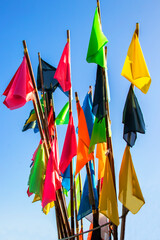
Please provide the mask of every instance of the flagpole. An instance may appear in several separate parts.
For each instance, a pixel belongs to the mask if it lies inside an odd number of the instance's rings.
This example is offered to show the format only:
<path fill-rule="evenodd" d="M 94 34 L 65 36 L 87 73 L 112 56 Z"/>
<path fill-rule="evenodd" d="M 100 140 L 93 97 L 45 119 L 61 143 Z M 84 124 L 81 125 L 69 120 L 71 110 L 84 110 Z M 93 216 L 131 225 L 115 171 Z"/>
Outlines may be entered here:
<path fill-rule="evenodd" d="M 124 240 L 125 232 L 126 218 L 126 216 L 129 211 L 123 204 L 122 207 L 122 214 L 123 218 L 122 216 L 121 227 L 121 231 L 120 240 Z M 135 32 L 136 33 L 138 38 L 139 38 L 139 23 L 136 23 L 136 27 Z M 134 90 L 134 84 L 131 84 L 131 85 Z M 129 133 L 128 137 L 130 138 L 131 136 Z"/>
<path fill-rule="evenodd" d="M 73 194 L 73 166 L 72 161 L 71 159 L 70 166 L 70 192 L 71 208 L 71 234 L 74 235 L 74 209 Z M 72 86 L 69 91 L 69 117 L 71 116 L 72 112 Z M 70 32 L 71 31 L 67 30 L 67 41 L 69 44 L 70 45 Z M 70 56 L 70 46 L 69 47 L 69 54 Z M 69 55 L 69 62 L 71 60 L 70 57 Z"/>
<path fill-rule="evenodd" d="M 75 211 L 76 225 L 76 234 L 79 234 L 79 224 L 77 218 L 78 214 L 77 207 L 77 195 L 76 188 L 76 184 L 75 175 L 74 178 L 74 195 L 75 207 Z M 77 240 L 79 240 L 79 236 L 77 236 Z"/>
<path fill-rule="evenodd" d="M 80 200 L 82 196 L 82 192 L 81 179 L 81 175 L 79 171 L 78 178 L 79 176 L 79 180 L 80 194 Z M 81 218 L 81 232 L 83 232 L 83 218 Z M 82 236 L 82 240 L 83 240 L 83 234 Z"/>

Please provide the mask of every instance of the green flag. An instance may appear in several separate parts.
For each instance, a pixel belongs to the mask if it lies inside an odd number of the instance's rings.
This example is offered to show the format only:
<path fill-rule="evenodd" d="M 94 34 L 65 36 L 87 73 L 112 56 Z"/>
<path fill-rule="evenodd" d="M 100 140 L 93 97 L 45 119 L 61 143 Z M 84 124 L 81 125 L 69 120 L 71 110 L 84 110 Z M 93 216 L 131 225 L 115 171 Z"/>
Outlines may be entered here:
<path fill-rule="evenodd" d="M 89 153 L 93 152 L 95 147 L 95 144 L 99 143 L 106 142 L 106 129 L 105 118 L 103 118 L 103 119 L 99 121 L 98 118 L 95 118 L 94 126 L 93 127 L 91 139 L 89 149 Z"/>
<path fill-rule="evenodd" d="M 34 163 L 33 167 L 31 169 L 28 183 L 29 187 L 29 192 L 37 194 L 42 200 L 42 194 L 44 179 L 45 170 L 46 168 L 45 163 L 45 159 L 44 148 L 42 144 L 40 144 L 38 148 L 37 152 L 35 156 Z"/>
<path fill-rule="evenodd" d="M 106 68 L 106 64 L 104 51 L 103 47 L 108 41 L 104 34 L 103 33 L 101 27 L 100 19 L 99 18 L 98 8 L 97 6 L 95 13 L 92 28 L 90 38 L 87 55 L 86 59 L 88 63 L 95 63 L 101 66 L 102 67 Z"/>
<path fill-rule="evenodd" d="M 56 125 L 59 125 L 68 124 L 69 120 L 69 102 L 67 102 L 58 115 L 56 119 Z"/>

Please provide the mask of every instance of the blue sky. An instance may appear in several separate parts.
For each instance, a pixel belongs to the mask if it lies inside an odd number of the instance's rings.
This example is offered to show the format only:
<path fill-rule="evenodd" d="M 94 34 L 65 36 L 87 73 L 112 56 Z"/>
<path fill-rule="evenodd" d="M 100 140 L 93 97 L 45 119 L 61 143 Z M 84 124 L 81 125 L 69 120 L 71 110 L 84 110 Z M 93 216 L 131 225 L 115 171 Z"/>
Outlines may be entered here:
<path fill-rule="evenodd" d="M 136 88 L 135 93 L 138 99 L 144 118 L 146 126 L 146 135 L 138 135 L 136 143 L 131 150 L 132 158 L 139 181 L 146 203 L 136 215 L 129 213 L 127 217 L 126 228 L 126 239 L 133 239 L 158 240 L 160 207 L 159 200 L 160 195 L 159 178 L 160 165 L 159 160 L 159 139 L 160 131 L 159 124 L 160 120 L 159 99 L 159 73 L 160 51 L 159 45 L 160 31 L 159 25 L 160 21 L 160 2 L 156 0 L 106 1 L 100 0 L 102 28 L 109 41 L 107 44 L 108 48 L 108 71 L 111 96 L 110 109 L 113 146 L 114 152 L 117 187 L 118 193 L 118 175 L 123 154 L 126 144 L 122 137 L 123 133 L 122 116 L 123 108 L 130 84 L 126 79 L 121 76 L 121 72 L 130 42 L 137 22 L 140 24 L 139 39 L 152 80 L 151 87 L 146 95 Z M 96 4 L 96 0 L 68 1 L 61 0 L 57 1 L 36 1 L 17 1 L 6 0 L 0 3 L 0 28 L 1 32 L 0 43 L 0 77 L 1 81 L 0 88 L 0 94 L 2 94 L 23 59 L 23 49 L 22 40 L 26 40 L 27 45 L 35 77 L 37 76 L 38 51 L 44 60 L 56 67 L 66 42 L 67 29 L 70 29 L 71 43 L 71 66 L 73 95 L 77 90 L 81 104 L 91 84 L 94 88 L 96 73 L 96 65 L 86 63 L 86 57 L 89 40 Z M 3 105 L 4 97 L 0 97 L 1 116 L 0 120 L 1 132 L 0 146 L 1 152 L 1 162 L 0 187 L 1 191 L 0 202 L 0 238 L 4 240 L 33 240 L 42 240 L 46 238 L 50 240 L 57 240 L 57 234 L 54 210 L 47 216 L 43 214 L 39 203 L 32 204 L 32 199 L 28 198 L 26 192 L 32 154 L 36 148 L 40 139 L 39 133 L 35 134 L 30 130 L 24 133 L 21 131 L 24 123 L 30 111 L 33 107 L 31 102 L 27 103 L 23 108 L 11 111 Z M 68 99 L 57 89 L 54 96 L 56 114 Z M 59 147 L 61 153 L 66 125 L 58 128 Z M 73 99 L 73 113 L 75 125 L 77 127 L 77 119 L 75 99 Z M 121 216 L 121 206 L 119 202 L 119 213 Z"/>

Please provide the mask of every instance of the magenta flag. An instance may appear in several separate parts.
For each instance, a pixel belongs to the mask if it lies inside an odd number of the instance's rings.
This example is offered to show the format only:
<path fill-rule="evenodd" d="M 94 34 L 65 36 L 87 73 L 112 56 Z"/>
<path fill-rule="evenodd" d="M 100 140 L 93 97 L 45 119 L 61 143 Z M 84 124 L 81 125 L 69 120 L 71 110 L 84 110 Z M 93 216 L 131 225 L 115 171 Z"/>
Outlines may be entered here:
<path fill-rule="evenodd" d="M 47 204 L 56 200 L 56 190 L 60 189 L 61 187 L 61 178 L 59 175 L 59 156 L 58 151 L 57 140 L 55 137 L 52 142 L 51 150 L 47 165 L 46 174 L 44 185 L 43 193 L 42 198 L 42 208 L 44 208 Z"/>
<path fill-rule="evenodd" d="M 54 78 L 58 81 L 62 88 L 64 92 L 68 91 L 71 87 L 71 79 L 70 62 L 70 53 L 69 44 L 67 41 L 67 44 L 66 44 L 64 49 L 60 60 L 54 76 Z"/>
<path fill-rule="evenodd" d="M 25 55 L 21 64 L 10 82 L 3 94 L 6 97 L 3 103 L 11 110 L 13 110 L 22 107 L 28 101 L 33 99 L 33 93 L 34 89 L 32 83 Z"/>
<path fill-rule="evenodd" d="M 71 113 L 69 120 L 68 126 L 65 139 L 61 156 L 59 168 L 62 173 L 64 173 L 71 161 L 73 157 L 77 155 L 77 145 L 75 129 L 73 119 L 73 117 Z"/>

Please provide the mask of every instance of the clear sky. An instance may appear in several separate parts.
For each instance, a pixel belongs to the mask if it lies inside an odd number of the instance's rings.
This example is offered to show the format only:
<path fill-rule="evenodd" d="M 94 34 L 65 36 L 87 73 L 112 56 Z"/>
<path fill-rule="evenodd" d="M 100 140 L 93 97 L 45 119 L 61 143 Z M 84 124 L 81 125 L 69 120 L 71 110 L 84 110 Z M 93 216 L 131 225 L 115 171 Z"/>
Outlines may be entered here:
<path fill-rule="evenodd" d="M 122 112 L 130 84 L 126 79 L 121 76 L 121 72 L 130 42 L 137 22 L 140 26 L 139 38 L 142 49 L 152 80 L 151 87 L 146 95 L 136 88 L 135 93 L 138 99 L 144 118 L 146 126 L 146 135 L 138 135 L 136 143 L 131 150 L 132 158 L 146 204 L 142 208 L 137 215 L 128 214 L 126 224 L 126 239 L 142 240 L 159 239 L 160 191 L 159 181 L 160 177 L 159 144 L 160 129 L 159 90 L 160 86 L 159 75 L 160 49 L 159 45 L 160 33 L 160 2 L 156 0 L 104 1 L 100 0 L 102 28 L 109 41 L 107 44 L 108 48 L 108 69 L 111 98 L 110 107 L 112 126 L 112 132 L 117 188 L 118 193 L 118 178 L 121 161 L 126 144 L 123 138 Z M 96 4 L 96 0 L 66 1 L 37 0 L 19 1 L 6 0 L 0 2 L 0 29 L 1 33 L 0 40 L 0 94 L 2 94 L 22 61 L 23 55 L 23 49 L 22 40 L 26 40 L 27 45 L 35 77 L 37 76 L 38 52 L 40 52 L 42 58 L 52 65 L 57 66 L 66 42 L 67 29 L 70 29 L 71 43 L 71 66 L 73 95 L 77 90 L 81 104 L 90 85 L 94 87 L 96 75 L 96 64 L 89 64 L 85 61 Z M 57 234 L 54 209 L 46 216 L 42 213 L 40 203 L 31 203 L 32 199 L 27 196 L 26 192 L 32 154 L 35 150 L 40 140 L 40 133 L 34 134 L 32 130 L 25 132 L 21 131 L 30 111 L 33 107 L 31 102 L 27 103 L 23 108 L 11 111 L 3 105 L 3 95 L 0 99 L 0 107 L 1 111 L 0 124 L 1 129 L 0 148 L 1 155 L 0 166 L 0 239 L 7 240 L 57 240 Z M 58 89 L 54 94 L 55 108 L 57 114 L 68 99 Z M 61 153 L 66 126 L 58 127 L 59 147 Z M 75 99 L 73 97 L 73 113 L 75 125 L 77 127 L 77 119 Z M 119 202 L 119 215 L 121 215 L 121 206 Z"/>

